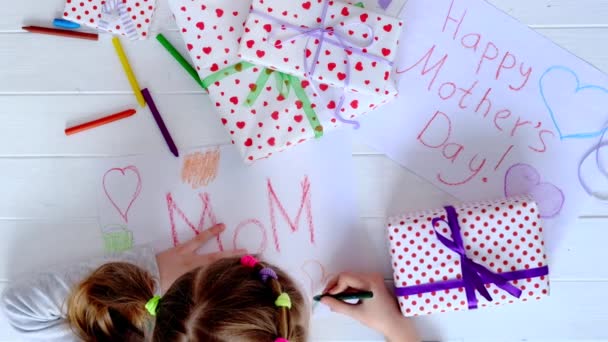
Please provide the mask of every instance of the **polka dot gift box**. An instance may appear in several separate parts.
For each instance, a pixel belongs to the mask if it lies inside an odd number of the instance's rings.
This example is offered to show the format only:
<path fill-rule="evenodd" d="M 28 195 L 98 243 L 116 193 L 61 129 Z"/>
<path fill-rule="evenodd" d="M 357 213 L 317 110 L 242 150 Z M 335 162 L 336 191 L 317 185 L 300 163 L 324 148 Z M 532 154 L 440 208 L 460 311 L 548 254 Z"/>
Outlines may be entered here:
<path fill-rule="evenodd" d="M 468 310 L 523 301 L 538 300 L 549 294 L 548 268 L 542 235 L 542 227 L 536 203 L 529 197 L 524 196 L 494 201 L 489 201 L 453 206 L 389 218 L 387 224 L 394 274 L 395 290 L 402 313 L 406 316 L 416 316 L 442 312 Z"/>
<path fill-rule="evenodd" d="M 294 1 L 276 0 L 253 0 L 251 12 L 246 24 L 240 47 L 240 55 L 244 60 L 303 78 L 309 78 L 351 91 L 374 95 L 391 93 L 395 91 L 395 83 L 392 77 L 393 65 L 396 57 L 399 39 L 402 29 L 402 21 L 387 15 L 375 13 L 363 8 L 335 0 L 298 0 Z"/>
<path fill-rule="evenodd" d="M 139 40 L 148 38 L 151 21 L 156 8 L 156 0 L 66 0 L 66 3 L 63 15 L 64 19 L 86 26 L 103 31 L 124 36 L 132 40 Z"/>
<path fill-rule="evenodd" d="M 319 138 L 339 127 L 356 125 L 355 119 L 394 99 L 396 91 L 380 95 L 363 94 L 344 92 L 342 88 L 300 78 L 259 65 L 241 60 L 237 55 L 252 0 L 170 0 L 169 3 L 191 59 L 209 93 L 209 97 L 233 143 L 240 151 L 245 161 L 249 163 L 272 155 L 306 141 Z"/>

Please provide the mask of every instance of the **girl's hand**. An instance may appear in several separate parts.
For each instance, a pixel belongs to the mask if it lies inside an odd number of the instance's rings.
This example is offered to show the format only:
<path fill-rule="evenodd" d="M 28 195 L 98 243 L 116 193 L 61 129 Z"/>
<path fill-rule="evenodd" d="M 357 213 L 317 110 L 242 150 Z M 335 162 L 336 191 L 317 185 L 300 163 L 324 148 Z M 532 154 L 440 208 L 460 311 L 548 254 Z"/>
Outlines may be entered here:
<path fill-rule="evenodd" d="M 196 254 L 197 250 L 203 246 L 208 241 L 222 233 L 225 229 L 225 225 L 221 224 L 217 224 L 211 228 L 202 232 L 189 241 L 156 255 L 156 258 L 159 270 L 161 291 L 164 294 L 177 279 L 184 274 L 196 268 L 208 265 L 220 259 L 242 255 L 248 253 L 244 249 L 232 251 L 227 251 L 208 254 Z"/>
<path fill-rule="evenodd" d="M 419 340 L 414 326 L 410 319 L 403 317 L 399 309 L 395 298 L 386 287 L 382 276 L 365 274 L 342 273 L 330 282 L 324 293 L 337 294 L 347 291 L 369 291 L 373 292 L 373 298 L 362 300 L 357 304 L 349 304 L 339 300 L 329 297 L 325 297 L 320 301 L 325 305 L 329 306 L 332 311 L 349 316 L 369 327 L 383 334 L 389 341 L 402 342 L 418 342 Z"/>

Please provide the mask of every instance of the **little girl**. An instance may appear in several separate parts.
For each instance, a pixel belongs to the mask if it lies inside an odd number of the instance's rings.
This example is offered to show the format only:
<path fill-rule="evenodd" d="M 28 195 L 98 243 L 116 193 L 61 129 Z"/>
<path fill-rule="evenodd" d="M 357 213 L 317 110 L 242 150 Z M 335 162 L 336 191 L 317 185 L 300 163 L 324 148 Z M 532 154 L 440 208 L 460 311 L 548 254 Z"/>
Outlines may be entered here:
<path fill-rule="evenodd" d="M 114 257 L 110 257 L 64 269 L 46 271 L 31 279 L 13 282 L 3 295 L 2 305 L 11 324 L 29 340 L 38 339 L 49 341 L 125 341 L 286 342 L 307 342 L 310 312 L 305 299 L 292 280 L 281 270 L 247 255 L 240 257 L 245 251 L 224 252 L 202 255 L 195 253 L 205 242 L 215 237 L 225 229 L 223 225 L 217 225 L 184 244 L 156 255 L 148 248 L 142 248 Z M 374 292 L 374 298 L 354 305 L 348 304 L 326 297 L 321 301 L 334 311 L 348 315 L 384 334 L 390 341 L 409 342 L 418 341 L 411 322 L 401 316 L 394 299 L 385 287 L 382 277 L 350 274 L 344 273 L 333 280 L 325 291 L 334 294 L 350 290 L 365 290 Z"/>

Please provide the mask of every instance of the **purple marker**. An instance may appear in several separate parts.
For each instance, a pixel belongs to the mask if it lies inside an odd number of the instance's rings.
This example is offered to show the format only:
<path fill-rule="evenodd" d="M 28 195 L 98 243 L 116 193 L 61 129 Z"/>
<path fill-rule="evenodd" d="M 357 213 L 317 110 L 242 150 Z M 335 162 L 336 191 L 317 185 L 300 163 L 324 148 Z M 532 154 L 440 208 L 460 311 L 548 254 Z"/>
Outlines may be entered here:
<path fill-rule="evenodd" d="M 146 88 L 141 91 L 141 93 L 149 107 L 152 114 L 166 142 L 170 150 L 175 157 L 179 157 L 179 153 L 177 148 L 155 104 L 148 89 Z"/>
<path fill-rule="evenodd" d="M 385 10 L 389 7 L 392 2 L 392 0 L 378 0 L 378 4 L 381 8 Z"/>

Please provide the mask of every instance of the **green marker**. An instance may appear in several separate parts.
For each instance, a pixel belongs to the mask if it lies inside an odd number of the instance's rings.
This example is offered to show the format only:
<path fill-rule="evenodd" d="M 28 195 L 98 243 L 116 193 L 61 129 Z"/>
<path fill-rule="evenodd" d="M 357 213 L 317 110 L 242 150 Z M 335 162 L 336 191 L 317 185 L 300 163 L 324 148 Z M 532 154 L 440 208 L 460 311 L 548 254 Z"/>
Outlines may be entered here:
<path fill-rule="evenodd" d="M 182 55 L 178 52 L 176 48 L 172 46 L 170 42 L 161 34 L 158 34 L 156 37 L 161 44 L 176 60 L 190 75 L 198 84 L 206 90 L 202 83 L 202 81 L 199 76 L 197 72 Z"/>
<path fill-rule="evenodd" d="M 332 295 L 330 294 L 324 294 L 315 296 L 312 298 L 316 301 L 320 301 L 323 297 L 328 297 L 335 298 L 335 299 L 343 301 L 348 300 L 357 300 L 369 299 L 373 298 L 373 293 L 369 291 L 364 291 L 360 292 L 350 292 Z"/>

